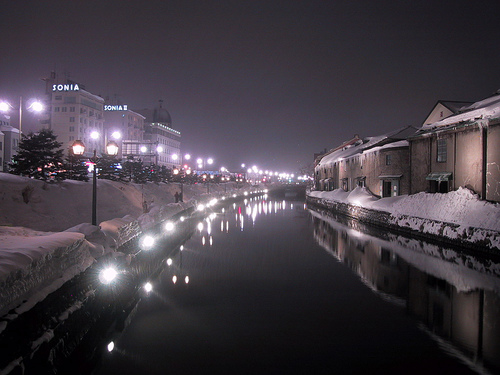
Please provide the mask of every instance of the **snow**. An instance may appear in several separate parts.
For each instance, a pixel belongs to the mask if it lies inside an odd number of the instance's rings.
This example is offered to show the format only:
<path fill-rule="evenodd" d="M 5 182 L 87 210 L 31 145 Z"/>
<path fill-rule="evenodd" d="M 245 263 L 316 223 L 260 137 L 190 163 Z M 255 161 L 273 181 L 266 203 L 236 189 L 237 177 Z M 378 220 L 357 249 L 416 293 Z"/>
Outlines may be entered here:
<path fill-rule="evenodd" d="M 380 150 L 385 149 L 403 147 L 408 147 L 409 143 L 405 138 L 414 133 L 415 133 L 416 129 L 412 127 L 404 127 L 382 135 L 371 137 L 367 137 L 353 144 L 337 150 L 328 153 L 322 157 L 319 161 L 317 168 L 320 166 L 328 166 L 328 165 L 357 155 L 380 151 Z"/>
<path fill-rule="evenodd" d="M 225 186 L 211 183 L 208 187 L 202 184 L 182 185 L 184 202 L 174 204 L 174 194 L 181 191 L 181 184 L 146 184 L 122 183 L 106 180 L 97 180 L 97 211 L 98 227 L 89 224 L 91 213 L 92 183 L 68 180 L 58 183 L 50 183 L 0 172 L 0 315 L 23 313 L 74 276 L 82 272 L 101 257 L 114 252 L 124 243 L 156 224 L 196 204 L 197 200 L 203 201 L 237 189 L 236 184 L 229 183 Z"/>
<path fill-rule="evenodd" d="M 331 191 L 310 191 L 309 196 L 331 201 L 346 203 L 374 210 L 390 213 L 393 224 L 431 234 L 441 234 L 450 238 L 466 238 L 471 242 L 484 242 L 487 247 L 500 249 L 500 205 L 480 200 L 479 196 L 465 187 L 448 193 L 426 193 L 422 192 L 418 194 L 384 198 L 375 197 L 365 188 L 358 187 L 349 192 L 338 189 Z"/>
<path fill-rule="evenodd" d="M 391 213 L 394 217 L 407 216 L 457 224 L 461 226 L 470 227 L 500 231 L 500 206 L 480 199 L 477 195 L 468 189 L 460 187 L 458 190 L 447 193 L 418 193 L 410 196 L 406 195 L 384 198 L 375 197 L 365 188 L 357 187 L 348 193 L 341 189 L 330 191 L 310 191 L 309 196 L 335 201 L 354 204 L 367 208 Z"/>
<path fill-rule="evenodd" d="M 474 121 L 484 119 L 491 119 L 500 117 L 500 95 L 497 94 L 477 102 L 469 106 L 466 106 L 460 109 L 461 113 L 450 116 L 440 121 L 422 126 L 421 130 L 426 130 L 440 128 L 444 127 L 464 121 Z"/>

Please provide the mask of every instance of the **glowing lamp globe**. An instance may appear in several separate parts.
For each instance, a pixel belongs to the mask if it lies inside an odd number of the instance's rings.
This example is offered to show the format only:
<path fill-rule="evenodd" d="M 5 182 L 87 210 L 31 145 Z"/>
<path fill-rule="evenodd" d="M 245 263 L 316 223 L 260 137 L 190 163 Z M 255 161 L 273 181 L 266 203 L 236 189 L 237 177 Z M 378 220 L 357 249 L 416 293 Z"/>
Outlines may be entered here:
<path fill-rule="evenodd" d="M 114 156 L 118 154 L 118 148 L 119 150 L 117 143 L 113 141 L 109 141 L 106 147 L 106 151 L 108 155 Z"/>
<path fill-rule="evenodd" d="M 44 110 L 44 107 L 42 103 L 38 101 L 36 101 L 32 103 L 30 107 L 33 111 L 38 112 L 40 112 Z"/>
<path fill-rule="evenodd" d="M 72 147 L 73 154 L 75 155 L 82 156 L 85 150 L 85 146 L 84 143 L 80 140 L 77 140 L 73 142 Z"/>

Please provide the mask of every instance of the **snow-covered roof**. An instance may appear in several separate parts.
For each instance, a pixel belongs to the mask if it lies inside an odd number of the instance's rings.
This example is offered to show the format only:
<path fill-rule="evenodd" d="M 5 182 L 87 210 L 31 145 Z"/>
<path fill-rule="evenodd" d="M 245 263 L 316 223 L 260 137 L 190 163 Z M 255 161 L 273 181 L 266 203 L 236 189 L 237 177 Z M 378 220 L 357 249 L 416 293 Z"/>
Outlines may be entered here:
<path fill-rule="evenodd" d="M 495 95 L 461 108 L 460 113 L 448 117 L 435 123 L 424 125 L 421 127 L 421 131 L 426 131 L 444 127 L 461 122 L 468 121 L 473 121 L 483 119 L 490 119 L 500 117 L 500 94 L 496 93 Z"/>
<path fill-rule="evenodd" d="M 13 127 L 9 125 L 0 125 L 0 131 L 5 132 L 10 132 L 19 133 L 19 129 Z"/>
<path fill-rule="evenodd" d="M 362 141 L 351 146 L 340 149 L 324 156 L 319 162 L 317 166 L 323 166 L 351 157 L 355 155 L 373 151 L 375 151 L 374 148 L 381 149 L 381 148 L 402 147 L 408 146 L 408 143 L 400 143 L 405 140 L 410 136 L 414 134 L 417 130 L 414 126 L 407 126 L 382 135 L 371 137 L 365 137 Z"/>

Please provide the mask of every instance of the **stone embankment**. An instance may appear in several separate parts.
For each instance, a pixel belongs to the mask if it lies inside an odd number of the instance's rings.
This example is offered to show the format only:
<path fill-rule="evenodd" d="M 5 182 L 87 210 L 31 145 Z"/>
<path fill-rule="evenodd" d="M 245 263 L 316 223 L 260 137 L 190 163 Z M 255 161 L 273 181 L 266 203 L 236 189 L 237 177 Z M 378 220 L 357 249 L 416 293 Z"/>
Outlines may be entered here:
<path fill-rule="evenodd" d="M 333 213 L 347 217 L 368 225 L 402 234 L 406 236 L 426 241 L 464 249 L 490 255 L 500 255 L 500 232 L 493 230 L 460 225 L 458 224 L 426 218 L 415 217 L 408 215 L 395 215 L 389 212 L 370 208 L 363 207 L 359 205 L 331 200 L 315 197 L 308 194 L 306 198 L 308 205 L 324 208 Z"/>

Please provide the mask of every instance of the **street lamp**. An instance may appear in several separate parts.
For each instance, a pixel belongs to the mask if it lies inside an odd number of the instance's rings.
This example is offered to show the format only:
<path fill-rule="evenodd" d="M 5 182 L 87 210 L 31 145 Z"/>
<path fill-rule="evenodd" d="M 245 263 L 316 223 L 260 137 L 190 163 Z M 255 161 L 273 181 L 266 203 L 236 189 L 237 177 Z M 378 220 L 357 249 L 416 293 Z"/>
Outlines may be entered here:
<path fill-rule="evenodd" d="M 36 99 L 30 99 L 27 103 L 26 109 L 38 113 L 44 111 L 44 104 Z M 23 99 L 20 95 L 19 102 L 19 129 L 20 137 L 22 134 L 22 125 L 23 103 Z M 11 104 L 6 101 L 0 101 L 0 112 L 8 112 L 9 110 L 15 108 Z"/>
<path fill-rule="evenodd" d="M 97 225 L 97 176 L 96 171 L 97 163 L 100 159 L 97 157 L 96 148 L 93 152 L 93 157 L 89 158 L 91 162 L 94 163 L 93 172 L 93 183 L 92 206 L 92 225 Z M 85 145 L 81 140 L 77 140 L 72 144 L 72 148 L 74 155 L 80 156 L 84 154 L 85 150 Z M 118 145 L 113 141 L 109 141 L 106 146 L 106 153 L 111 156 L 116 156 L 118 152 Z M 96 138 L 95 134 L 91 137 Z"/>

